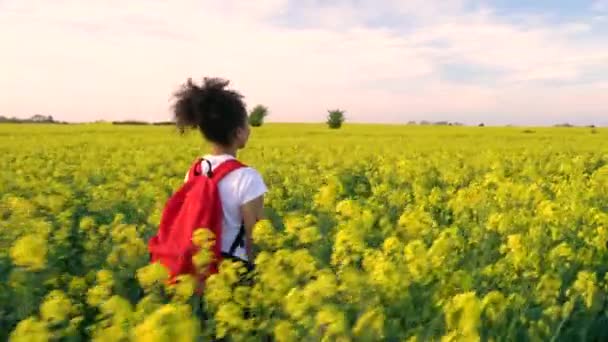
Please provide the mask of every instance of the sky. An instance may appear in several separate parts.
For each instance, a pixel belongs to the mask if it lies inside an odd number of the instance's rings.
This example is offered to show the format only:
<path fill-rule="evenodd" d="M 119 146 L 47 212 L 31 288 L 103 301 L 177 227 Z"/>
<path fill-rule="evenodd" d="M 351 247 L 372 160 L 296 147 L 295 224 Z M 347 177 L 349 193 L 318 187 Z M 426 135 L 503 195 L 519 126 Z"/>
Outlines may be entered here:
<path fill-rule="evenodd" d="M 270 108 L 269 122 L 323 122 L 329 109 L 345 109 L 348 122 L 404 123 L 412 120 L 451 121 L 466 123 L 541 125 L 561 123 L 608 125 L 608 0 L 489 0 L 485 1 L 449 0 L 172 0 L 0 0 L 0 115 L 26 117 L 36 114 L 53 115 L 55 119 L 69 121 L 117 120 L 128 119 L 155 121 L 171 119 L 172 94 L 190 77 L 197 81 L 206 76 L 229 79 L 232 88 L 243 94 L 249 110 L 259 103 Z"/>

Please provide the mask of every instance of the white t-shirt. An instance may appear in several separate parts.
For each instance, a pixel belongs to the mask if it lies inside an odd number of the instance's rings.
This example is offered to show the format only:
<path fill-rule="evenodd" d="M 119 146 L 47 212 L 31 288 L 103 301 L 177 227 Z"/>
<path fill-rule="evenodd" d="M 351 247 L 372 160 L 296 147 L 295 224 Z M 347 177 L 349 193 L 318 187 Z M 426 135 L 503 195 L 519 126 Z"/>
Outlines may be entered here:
<path fill-rule="evenodd" d="M 244 167 L 231 172 L 222 179 L 218 184 L 219 191 L 222 204 L 223 212 L 222 252 L 228 253 L 231 246 L 238 234 L 243 220 L 240 210 L 240 206 L 260 196 L 267 192 L 267 188 L 261 175 L 255 169 L 248 167 Z M 206 155 L 202 157 L 209 161 L 213 170 L 224 161 L 235 158 L 229 155 Z M 244 260 L 248 260 L 246 248 L 238 246 L 233 255 Z M 208 163 L 203 160 L 201 165 L 203 174 L 208 171 Z M 189 177 L 187 173 L 185 180 Z"/>

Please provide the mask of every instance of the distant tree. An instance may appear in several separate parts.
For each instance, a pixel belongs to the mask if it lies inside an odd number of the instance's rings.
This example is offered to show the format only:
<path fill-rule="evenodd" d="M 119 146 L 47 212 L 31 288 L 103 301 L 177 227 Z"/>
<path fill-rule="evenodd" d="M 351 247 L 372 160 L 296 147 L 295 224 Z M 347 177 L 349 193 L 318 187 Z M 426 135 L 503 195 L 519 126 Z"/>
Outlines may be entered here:
<path fill-rule="evenodd" d="M 144 121 L 130 120 L 126 120 L 124 121 L 112 121 L 112 125 L 149 125 L 149 123 Z"/>
<path fill-rule="evenodd" d="M 420 125 L 430 125 L 431 123 L 429 121 L 423 120 L 420 122 Z"/>
<path fill-rule="evenodd" d="M 477 126 L 481 127 L 485 127 L 485 124 L 483 123 L 481 123 Z"/>
<path fill-rule="evenodd" d="M 258 105 L 254 107 L 249 116 L 249 124 L 254 127 L 259 127 L 263 125 L 265 117 L 268 115 L 268 108 L 262 105 Z"/>
<path fill-rule="evenodd" d="M 344 112 L 345 111 L 336 109 L 334 110 L 330 110 L 328 111 L 327 124 L 330 129 L 339 129 L 342 125 L 345 120 Z"/>
<path fill-rule="evenodd" d="M 415 121 L 410 121 L 406 124 L 409 125 L 417 125 L 417 122 Z"/>
<path fill-rule="evenodd" d="M 50 117 L 48 116 L 37 114 L 30 118 L 30 121 L 35 122 L 50 122 L 49 119 Z"/>

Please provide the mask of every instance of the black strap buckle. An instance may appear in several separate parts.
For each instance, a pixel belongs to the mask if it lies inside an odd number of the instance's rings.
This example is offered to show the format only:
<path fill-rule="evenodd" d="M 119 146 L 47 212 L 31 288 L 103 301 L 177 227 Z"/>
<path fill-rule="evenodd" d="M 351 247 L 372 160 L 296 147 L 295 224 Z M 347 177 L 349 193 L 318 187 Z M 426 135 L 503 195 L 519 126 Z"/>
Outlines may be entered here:
<path fill-rule="evenodd" d="M 231 245 L 228 253 L 231 255 L 234 255 L 234 253 L 238 247 L 245 247 L 245 227 L 243 222 L 236 237 Z"/>
<path fill-rule="evenodd" d="M 202 158 L 201 158 L 197 164 L 198 164 L 194 169 L 194 175 L 197 176 L 201 175 L 203 170 L 201 163 L 204 162 L 206 162 L 208 168 L 207 169 L 206 176 L 209 178 L 213 177 L 212 165 L 210 161 L 206 159 Z"/>

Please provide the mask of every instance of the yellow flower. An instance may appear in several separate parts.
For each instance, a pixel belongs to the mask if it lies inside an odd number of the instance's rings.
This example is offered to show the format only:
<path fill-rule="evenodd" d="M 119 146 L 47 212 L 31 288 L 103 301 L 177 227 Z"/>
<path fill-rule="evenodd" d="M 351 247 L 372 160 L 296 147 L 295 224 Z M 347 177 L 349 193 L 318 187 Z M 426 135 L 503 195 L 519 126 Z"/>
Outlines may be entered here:
<path fill-rule="evenodd" d="M 346 226 L 340 228 L 336 235 L 334 245 L 334 250 L 331 257 L 331 265 L 345 267 L 353 264 L 356 260 L 360 258 L 365 249 L 365 240 L 363 234 L 363 232 L 355 227 Z"/>
<path fill-rule="evenodd" d="M 465 339 L 478 340 L 479 336 L 478 329 L 480 324 L 481 304 L 479 300 L 473 292 L 468 292 L 466 293 L 458 294 L 451 299 L 444 308 L 446 316 L 446 323 L 449 330 L 460 333 Z"/>
<path fill-rule="evenodd" d="M 192 240 L 193 244 L 204 249 L 210 249 L 214 245 L 215 237 L 213 233 L 210 229 L 205 229 L 199 228 L 201 229 L 196 229 L 193 234 Z"/>
<path fill-rule="evenodd" d="M 497 322 L 504 319 L 504 313 L 506 309 L 507 304 L 506 299 L 502 293 L 498 291 L 491 291 L 484 297 L 481 304 L 485 315 L 490 321 Z"/>
<path fill-rule="evenodd" d="M 251 321 L 244 319 L 242 308 L 237 304 L 233 302 L 228 302 L 220 306 L 215 316 L 215 319 L 217 323 L 217 337 L 222 338 L 232 332 L 241 333 L 245 333 L 252 329 Z"/>
<path fill-rule="evenodd" d="M 116 295 L 105 301 L 99 306 L 103 319 L 93 332 L 93 341 L 123 341 L 129 339 L 132 327 L 132 321 L 133 313 L 131 305 L 128 300 Z"/>
<path fill-rule="evenodd" d="M 340 201 L 336 206 L 336 213 L 340 214 L 343 218 L 352 218 L 356 216 L 361 213 L 361 209 L 359 206 L 355 201 L 351 199 L 347 199 L 347 200 Z"/>
<path fill-rule="evenodd" d="M 522 238 L 521 234 L 512 234 L 507 237 L 507 246 L 510 250 L 515 251 L 522 249 Z"/>
<path fill-rule="evenodd" d="M 299 230 L 298 235 L 297 234 L 299 241 L 303 244 L 311 244 L 316 242 L 322 239 L 322 237 L 320 233 L 318 228 L 314 226 L 309 226 L 303 228 Z"/>
<path fill-rule="evenodd" d="M 192 261 L 195 267 L 198 272 L 203 273 L 207 270 L 207 268 L 214 260 L 214 255 L 211 249 L 203 247 L 197 252 L 192 256 Z"/>
<path fill-rule="evenodd" d="M 293 268 L 294 275 L 297 277 L 310 277 L 316 270 L 316 262 L 315 258 L 311 256 L 307 249 L 300 249 L 293 252 L 290 256 L 289 261 Z"/>
<path fill-rule="evenodd" d="M 16 327 L 12 332 L 9 339 L 12 342 L 46 342 L 51 340 L 51 335 L 49 332 L 45 323 L 41 322 L 34 318 L 30 317 L 18 323 Z"/>
<path fill-rule="evenodd" d="M 317 327 L 322 331 L 324 336 L 334 336 L 343 334 L 346 330 L 346 320 L 343 312 L 333 306 L 328 305 L 324 307 L 317 313 L 316 318 Z"/>
<path fill-rule="evenodd" d="M 299 230 L 307 225 L 307 223 L 304 218 L 299 215 L 295 214 L 288 214 L 283 220 L 284 225 L 285 229 L 286 232 L 292 235 L 297 235 L 297 234 Z"/>
<path fill-rule="evenodd" d="M 568 295 L 578 295 L 582 298 L 585 305 L 591 312 L 598 312 L 602 307 L 604 302 L 605 296 L 604 292 L 596 284 L 597 280 L 595 274 L 588 271 L 581 271 L 577 274 L 577 278 L 572 287 L 568 291 Z"/>
<path fill-rule="evenodd" d="M 219 273 L 211 275 L 206 281 L 204 295 L 208 304 L 214 307 L 217 307 L 230 300 L 233 298 L 233 293 L 232 288 L 240 279 L 241 275 L 246 271 L 241 262 L 236 262 L 229 260 L 224 260 L 220 266 Z"/>
<path fill-rule="evenodd" d="M 112 272 L 108 270 L 103 269 L 99 271 L 98 271 L 96 275 L 97 277 L 97 283 L 100 285 L 106 286 L 110 287 L 114 285 L 114 278 Z"/>
<path fill-rule="evenodd" d="M 537 297 L 538 297 L 540 301 L 553 304 L 556 303 L 558 298 L 560 294 L 560 289 L 562 284 L 561 279 L 556 276 L 549 274 L 544 274 L 541 278 L 536 288 Z"/>
<path fill-rule="evenodd" d="M 128 341 L 130 334 L 126 333 L 122 327 L 118 325 L 112 325 L 107 327 L 101 327 L 97 329 L 93 332 L 92 341 L 95 342 L 105 342 L 124 341 Z"/>
<path fill-rule="evenodd" d="M 188 274 L 181 275 L 176 277 L 177 283 L 169 286 L 167 286 L 167 291 L 174 294 L 174 300 L 181 302 L 187 301 L 193 295 L 197 285 L 195 278 Z"/>
<path fill-rule="evenodd" d="M 132 313 L 132 307 L 129 301 L 119 296 L 115 295 L 103 303 L 100 307 L 101 312 L 108 314 L 112 314 L 113 315 L 121 318 L 121 321 L 127 319 Z"/>
<path fill-rule="evenodd" d="M 552 250 L 551 250 L 549 254 L 549 258 L 558 261 L 561 259 L 565 259 L 567 260 L 573 256 L 573 252 L 571 248 L 566 242 L 563 242 L 558 245 Z"/>
<path fill-rule="evenodd" d="M 432 217 L 421 207 L 418 207 L 412 210 L 406 210 L 400 217 L 398 221 L 399 231 L 404 233 L 408 237 L 413 239 L 422 237 L 430 231 L 434 224 Z"/>
<path fill-rule="evenodd" d="M 151 290 L 152 287 L 162 285 L 165 283 L 169 276 L 166 268 L 161 264 L 156 262 L 145 266 L 137 270 L 136 275 L 138 280 L 142 287 L 146 290 Z"/>
<path fill-rule="evenodd" d="M 340 182 L 333 180 L 326 185 L 322 186 L 319 190 L 319 192 L 315 195 L 314 202 L 315 207 L 325 210 L 331 210 L 341 191 L 341 187 L 337 184 Z"/>
<path fill-rule="evenodd" d="M 293 319 L 298 320 L 304 319 L 307 315 L 308 310 L 310 309 L 311 303 L 307 301 L 302 292 L 294 288 L 286 295 L 283 301 L 283 306 L 286 313 L 290 315 Z"/>
<path fill-rule="evenodd" d="M 83 217 L 80 221 L 79 225 L 80 229 L 85 230 L 90 230 L 95 227 L 95 223 L 94 218 L 86 216 L 88 217 Z"/>
<path fill-rule="evenodd" d="M 396 254 L 402 248 L 402 244 L 401 243 L 397 237 L 392 236 L 385 239 L 382 246 L 384 253 L 388 255 L 392 254 Z"/>
<path fill-rule="evenodd" d="M 275 231 L 272 224 L 269 219 L 265 219 L 259 221 L 254 225 L 252 235 L 255 244 L 260 246 L 264 248 L 268 248 L 272 249 L 280 246 L 280 239 L 278 235 Z"/>
<path fill-rule="evenodd" d="M 151 315 L 155 311 L 165 304 L 163 299 L 159 295 L 155 293 L 150 294 L 145 296 L 137 303 L 135 308 L 134 317 L 139 320 L 142 320 Z"/>
<path fill-rule="evenodd" d="M 417 260 L 426 258 L 426 246 L 422 240 L 413 240 L 406 245 L 404 249 L 404 253 L 405 255 L 406 261 L 410 262 L 414 262 Z"/>
<path fill-rule="evenodd" d="M 542 217 L 549 220 L 553 218 L 555 215 L 555 206 L 552 202 L 545 200 L 538 204 L 537 209 L 537 213 Z"/>
<path fill-rule="evenodd" d="M 355 337 L 360 338 L 371 341 L 376 340 L 382 340 L 384 337 L 384 322 L 385 318 L 381 308 L 374 308 L 367 311 L 360 316 L 355 324 L 353 329 L 353 333 Z"/>
<path fill-rule="evenodd" d="M 68 297 L 61 291 L 57 290 L 53 290 L 48 294 L 43 302 L 40 307 L 40 314 L 42 319 L 50 323 L 55 323 L 67 320 L 72 311 L 72 304 Z"/>
<path fill-rule="evenodd" d="M 47 245 L 46 237 L 42 235 L 31 234 L 22 237 L 14 243 L 10 250 L 10 255 L 12 260 L 15 265 L 23 267 L 33 271 L 38 271 L 44 269 L 46 265 Z"/>
<path fill-rule="evenodd" d="M 337 282 L 335 276 L 331 271 L 327 270 L 322 271 L 318 272 L 316 279 L 311 281 L 306 285 L 302 291 L 302 295 L 309 305 L 317 306 L 322 304 L 324 300 L 326 300 L 334 296 L 337 292 Z"/>
<path fill-rule="evenodd" d="M 250 304 L 250 297 L 251 288 L 247 286 L 239 286 L 234 289 L 233 294 L 233 301 L 239 305 L 246 307 Z"/>
<path fill-rule="evenodd" d="M 133 330 L 134 341 L 149 342 L 188 342 L 195 341 L 200 332 L 200 323 L 191 313 L 191 307 L 186 304 L 166 304 L 155 311 L 149 316 Z"/>
<path fill-rule="evenodd" d="M 287 321 L 281 320 L 275 325 L 274 332 L 274 336 L 277 342 L 294 342 L 298 341 L 297 334 L 295 333 L 293 325 Z"/>
<path fill-rule="evenodd" d="M 106 300 L 111 296 L 111 289 L 105 286 L 97 285 L 90 288 L 87 292 L 87 304 L 91 306 L 98 306 Z"/>
<path fill-rule="evenodd" d="M 70 281 L 68 288 L 68 293 L 72 296 L 77 297 L 85 293 L 87 288 L 87 284 L 85 279 L 81 277 L 73 277 Z"/>

